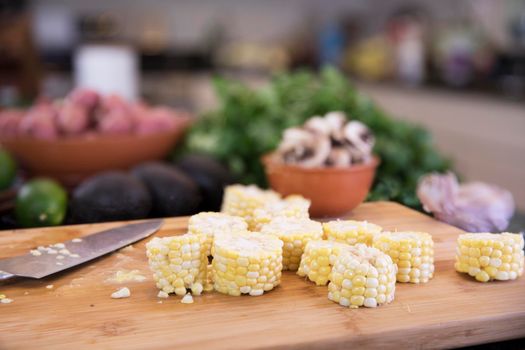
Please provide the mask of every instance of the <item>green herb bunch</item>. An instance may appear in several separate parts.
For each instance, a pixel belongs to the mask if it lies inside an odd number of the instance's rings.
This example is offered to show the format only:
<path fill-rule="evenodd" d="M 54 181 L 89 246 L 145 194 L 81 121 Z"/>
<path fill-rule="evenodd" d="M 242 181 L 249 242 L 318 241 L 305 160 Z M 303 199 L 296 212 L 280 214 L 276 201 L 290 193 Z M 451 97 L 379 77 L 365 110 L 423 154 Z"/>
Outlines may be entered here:
<path fill-rule="evenodd" d="M 219 100 L 219 108 L 203 116 L 194 126 L 186 139 L 185 150 L 210 154 L 227 164 L 243 183 L 255 183 L 262 187 L 266 186 L 266 180 L 260 157 L 276 148 L 281 138 L 283 130 L 289 127 L 303 124 L 306 120 L 315 115 L 323 115 L 331 111 L 344 111 L 349 119 L 362 121 L 373 131 L 376 137 L 374 152 L 381 160 L 373 187 L 367 200 L 393 200 L 415 208 L 421 207 L 415 192 L 419 177 L 427 172 L 447 170 L 450 165 L 433 147 L 429 133 L 422 128 L 402 121 L 392 119 L 368 98 L 356 90 L 347 77 L 334 68 L 323 68 L 319 74 L 304 71 L 281 74 L 274 77 L 266 87 L 255 90 L 240 82 L 218 78 L 213 81 Z"/>

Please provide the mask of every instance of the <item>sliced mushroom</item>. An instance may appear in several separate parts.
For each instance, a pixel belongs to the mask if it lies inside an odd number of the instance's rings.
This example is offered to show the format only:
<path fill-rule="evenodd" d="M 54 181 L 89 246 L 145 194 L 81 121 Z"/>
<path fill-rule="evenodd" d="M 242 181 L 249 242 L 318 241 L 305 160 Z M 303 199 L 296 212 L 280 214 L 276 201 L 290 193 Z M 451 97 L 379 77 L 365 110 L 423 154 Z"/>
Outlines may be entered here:
<path fill-rule="evenodd" d="M 331 145 L 328 137 L 316 133 L 309 130 L 298 128 L 291 128 L 284 132 L 283 139 L 277 150 L 283 160 L 288 163 L 295 163 L 307 167 L 322 166 L 329 154 Z"/>
<path fill-rule="evenodd" d="M 319 116 L 315 116 L 311 118 L 304 124 L 304 129 L 310 130 L 319 134 L 324 135 L 329 137 L 331 135 L 332 131 L 332 127 L 329 121 L 328 121 L 324 118 Z"/>

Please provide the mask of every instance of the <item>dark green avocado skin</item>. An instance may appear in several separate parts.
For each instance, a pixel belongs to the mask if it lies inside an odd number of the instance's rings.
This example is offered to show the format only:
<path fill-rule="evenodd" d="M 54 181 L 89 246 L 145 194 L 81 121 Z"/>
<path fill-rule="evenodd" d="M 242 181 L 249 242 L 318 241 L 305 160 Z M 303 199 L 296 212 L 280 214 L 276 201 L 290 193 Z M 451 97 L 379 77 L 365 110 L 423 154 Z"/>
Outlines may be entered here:
<path fill-rule="evenodd" d="M 134 177 L 124 172 L 116 171 L 109 171 L 97 175 L 87 179 L 76 188 L 72 195 L 71 210 L 71 220 L 75 223 L 90 223 L 110 221 L 129 220 L 146 218 L 150 212 L 152 205 L 152 199 L 145 185 Z"/>
<path fill-rule="evenodd" d="M 174 166 L 159 162 L 147 162 L 136 167 L 131 170 L 132 175 L 134 176 L 145 184 L 153 200 L 152 215 L 158 217 L 181 216 L 195 214 L 201 201 L 201 196 L 198 185 L 190 178 L 180 170 Z"/>
<path fill-rule="evenodd" d="M 226 167 L 213 158 L 205 155 L 185 155 L 176 162 L 176 166 L 179 168 L 198 184 L 203 199 L 199 207 L 199 211 L 220 211 L 224 191 L 224 187 L 235 182 L 233 177 Z"/>

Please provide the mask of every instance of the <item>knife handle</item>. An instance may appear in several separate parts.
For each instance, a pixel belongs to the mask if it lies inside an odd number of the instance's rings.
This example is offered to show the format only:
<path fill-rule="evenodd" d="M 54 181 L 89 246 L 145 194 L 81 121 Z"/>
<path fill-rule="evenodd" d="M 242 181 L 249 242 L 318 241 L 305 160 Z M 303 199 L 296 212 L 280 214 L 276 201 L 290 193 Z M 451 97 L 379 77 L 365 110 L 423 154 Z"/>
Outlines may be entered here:
<path fill-rule="evenodd" d="M 2 271 L 0 271 L 0 281 L 2 281 L 10 279 L 14 277 L 15 277 L 15 275 Z"/>

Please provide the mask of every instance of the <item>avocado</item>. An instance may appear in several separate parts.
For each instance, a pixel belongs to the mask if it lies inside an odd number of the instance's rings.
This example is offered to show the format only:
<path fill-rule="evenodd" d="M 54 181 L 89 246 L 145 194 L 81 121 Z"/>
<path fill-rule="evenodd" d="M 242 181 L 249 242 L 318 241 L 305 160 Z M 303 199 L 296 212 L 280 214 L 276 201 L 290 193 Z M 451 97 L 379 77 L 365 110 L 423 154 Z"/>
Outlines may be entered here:
<path fill-rule="evenodd" d="M 176 163 L 176 166 L 184 172 L 198 184 L 203 199 L 198 211 L 220 211 L 225 186 L 235 182 L 234 178 L 226 167 L 213 158 L 205 155 L 192 154 L 181 157 Z"/>
<path fill-rule="evenodd" d="M 188 215 L 196 213 L 201 200 L 199 189 L 197 184 L 180 170 L 173 166 L 160 162 L 146 162 L 132 169 L 131 173 L 145 184 L 148 189 L 153 201 L 153 207 L 152 214 L 159 217 Z"/>
<path fill-rule="evenodd" d="M 71 213 L 72 221 L 76 223 L 87 223 L 124 220 L 141 219 L 147 217 L 152 207 L 152 199 L 145 185 L 134 177 L 124 172 L 116 171 L 111 171 L 102 173 L 87 179 L 74 190 L 71 203 Z"/>

